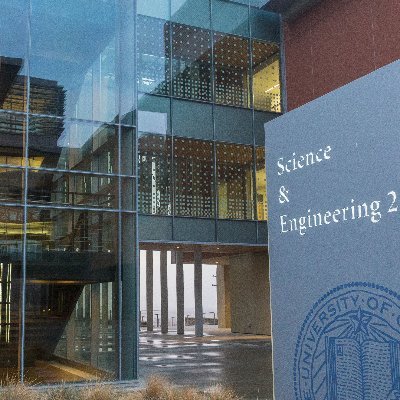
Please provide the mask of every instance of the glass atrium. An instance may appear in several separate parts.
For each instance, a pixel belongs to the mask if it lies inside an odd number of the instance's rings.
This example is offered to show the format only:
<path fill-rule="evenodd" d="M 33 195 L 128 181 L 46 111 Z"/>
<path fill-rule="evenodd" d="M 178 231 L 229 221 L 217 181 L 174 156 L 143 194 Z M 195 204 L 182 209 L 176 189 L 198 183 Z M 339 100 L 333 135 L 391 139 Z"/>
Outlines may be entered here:
<path fill-rule="evenodd" d="M 139 314 L 137 261 L 140 241 L 177 240 L 168 230 L 186 232 L 191 223 L 201 220 L 202 232 L 182 240 L 216 242 L 223 239 L 223 232 L 215 239 L 213 235 L 224 227 L 218 221 L 245 221 L 253 227 L 241 241 L 266 243 L 267 210 L 263 124 L 281 113 L 279 17 L 262 10 L 260 1 L 186 0 L 0 0 L 0 304 L 0 378 L 3 383 L 11 378 L 38 383 L 76 382 L 95 379 L 124 380 L 137 378 Z"/>

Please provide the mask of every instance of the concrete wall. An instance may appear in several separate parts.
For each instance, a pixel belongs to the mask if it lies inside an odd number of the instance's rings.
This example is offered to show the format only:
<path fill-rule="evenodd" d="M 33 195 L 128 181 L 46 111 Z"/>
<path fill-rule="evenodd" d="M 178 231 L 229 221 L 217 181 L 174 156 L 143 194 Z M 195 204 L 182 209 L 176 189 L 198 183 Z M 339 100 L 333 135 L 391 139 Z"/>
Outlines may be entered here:
<path fill-rule="evenodd" d="M 324 0 L 296 19 L 285 24 L 284 31 L 288 109 L 291 110 L 304 104 L 377 69 L 400 58 L 399 24 L 400 6 L 400 0 Z"/>
<path fill-rule="evenodd" d="M 270 297 L 269 282 L 268 259 L 267 254 L 253 254 L 249 253 L 229 258 L 229 266 L 223 268 L 229 270 L 229 282 L 231 325 L 231 329 L 233 333 L 251 334 L 260 334 L 271 335 Z"/>

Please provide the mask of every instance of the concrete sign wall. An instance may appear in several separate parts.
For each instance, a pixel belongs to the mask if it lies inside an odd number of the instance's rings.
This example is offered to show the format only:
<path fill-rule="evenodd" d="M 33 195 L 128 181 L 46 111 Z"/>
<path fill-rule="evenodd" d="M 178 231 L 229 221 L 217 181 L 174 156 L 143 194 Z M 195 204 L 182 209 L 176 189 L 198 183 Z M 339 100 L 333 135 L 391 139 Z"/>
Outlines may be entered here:
<path fill-rule="evenodd" d="M 266 134 L 269 210 L 269 236 L 275 400 L 400 400 L 400 62 L 396 62 L 266 124 Z"/>

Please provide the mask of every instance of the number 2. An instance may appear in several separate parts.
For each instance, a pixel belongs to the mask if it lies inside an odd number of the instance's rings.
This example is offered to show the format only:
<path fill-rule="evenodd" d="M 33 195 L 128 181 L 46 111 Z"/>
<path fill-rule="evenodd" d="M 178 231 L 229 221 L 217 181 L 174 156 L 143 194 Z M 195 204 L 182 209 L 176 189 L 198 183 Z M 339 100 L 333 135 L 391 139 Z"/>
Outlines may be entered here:
<path fill-rule="evenodd" d="M 388 194 L 388 196 L 392 196 L 393 200 L 389 208 L 388 213 L 395 212 L 397 212 L 398 208 L 396 204 L 396 207 L 395 205 L 397 197 L 397 195 L 395 191 L 390 191 Z"/>

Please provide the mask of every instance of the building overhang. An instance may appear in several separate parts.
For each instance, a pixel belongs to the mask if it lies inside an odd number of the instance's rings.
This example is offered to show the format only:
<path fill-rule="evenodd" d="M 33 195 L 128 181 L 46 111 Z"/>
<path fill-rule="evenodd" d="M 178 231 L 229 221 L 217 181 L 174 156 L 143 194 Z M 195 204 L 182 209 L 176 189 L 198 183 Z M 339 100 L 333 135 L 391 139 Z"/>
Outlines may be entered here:
<path fill-rule="evenodd" d="M 319 3 L 324 0 L 269 0 L 263 8 L 269 11 L 274 12 L 281 14 L 284 20 L 291 20 L 295 19 L 303 13 L 315 5 Z"/>

